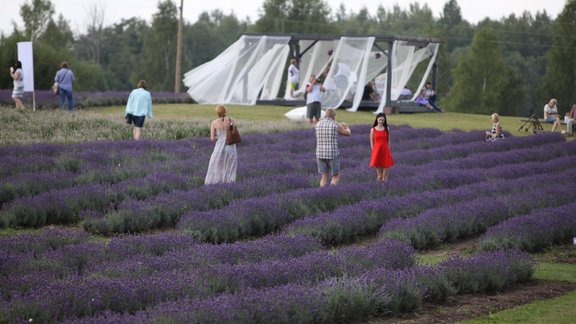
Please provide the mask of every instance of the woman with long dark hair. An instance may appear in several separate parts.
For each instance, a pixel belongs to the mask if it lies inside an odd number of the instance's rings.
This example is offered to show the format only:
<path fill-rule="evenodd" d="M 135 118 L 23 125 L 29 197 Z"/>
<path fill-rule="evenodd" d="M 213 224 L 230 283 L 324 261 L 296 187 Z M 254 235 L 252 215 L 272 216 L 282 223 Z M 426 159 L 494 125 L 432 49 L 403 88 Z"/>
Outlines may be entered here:
<path fill-rule="evenodd" d="M 379 113 L 376 118 L 370 132 L 370 143 L 372 150 L 370 163 L 370 167 L 376 168 L 377 172 L 377 181 L 388 181 L 389 170 L 394 164 L 390 149 L 390 134 L 386 116 L 384 113 Z"/>
<path fill-rule="evenodd" d="M 26 109 L 22 101 L 24 90 L 23 73 L 22 68 L 22 64 L 19 60 L 14 67 L 10 67 L 10 74 L 13 80 L 13 84 L 14 86 L 13 90 L 12 97 L 15 103 L 16 109 L 22 110 Z"/>

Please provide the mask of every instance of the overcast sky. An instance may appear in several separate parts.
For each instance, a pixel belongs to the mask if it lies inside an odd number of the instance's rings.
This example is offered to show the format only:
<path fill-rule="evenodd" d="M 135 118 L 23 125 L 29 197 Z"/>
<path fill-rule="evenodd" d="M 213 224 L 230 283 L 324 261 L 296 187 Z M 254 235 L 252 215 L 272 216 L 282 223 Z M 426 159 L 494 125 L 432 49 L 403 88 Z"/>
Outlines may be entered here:
<path fill-rule="evenodd" d="M 84 32 L 86 28 L 89 9 L 95 7 L 104 8 L 105 16 L 105 25 L 110 25 L 122 19 L 137 16 L 148 21 L 157 10 L 158 0 L 51 0 L 55 7 L 56 15 L 62 14 L 69 23 L 74 32 Z M 565 5 L 565 0 L 458 0 L 464 19 L 472 23 L 476 23 L 486 17 L 497 20 L 512 13 L 518 15 L 527 10 L 534 15 L 539 11 L 546 11 L 552 18 L 556 18 Z M 263 0 L 184 0 L 184 19 L 188 22 L 195 22 L 199 14 L 204 11 L 221 10 L 226 14 L 234 13 L 239 19 L 243 20 L 249 16 L 253 23 L 258 19 Z M 364 0 L 324 0 L 331 8 L 334 13 L 342 3 L 350 11 L 358 12 L 361 8 L 366 7 L 371 13 L 375 13 L 380 4 L 386 9 L 390 9 L 396 4 L 403 8 L 408 8 L 411 3 L 419 2 L 422 6 L 425 2 L 431 9 L 435 17 L 439 17 L 444 5 L 448 0 L 434 0 L 424 1 L 412 0 L 408 1 Z M 12 32 L 12 22 L 14 22 L 22 29 L 23 25 L 19 12 L 20 7 L 27 2 L 31 4 L 32 0 L 0 0 L 0 29 L 5 35 Z M 179 6 L 181 0 L 174 0 Z"/>

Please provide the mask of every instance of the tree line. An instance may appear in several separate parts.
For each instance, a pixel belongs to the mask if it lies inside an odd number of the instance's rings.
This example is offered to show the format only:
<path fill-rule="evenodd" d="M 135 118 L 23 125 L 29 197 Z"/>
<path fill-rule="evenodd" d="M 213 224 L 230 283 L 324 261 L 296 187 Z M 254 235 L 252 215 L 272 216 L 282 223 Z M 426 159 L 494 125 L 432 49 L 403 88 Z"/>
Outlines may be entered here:
<path fill-rule="evenodd" d="M 526 115 L 534 111 L 540 113 L 544 104 L 553 97 L 558 99 L 560 111 L 567 111 L 576 100 L 576 61 L 573 54 L 576 49 L 576 0 L 567 0 L 561 13 L 554 19 L 545 12 L 514 14 L 495 20 L 487 18 L 474 25 L 463 18 L 457 0 L 447 0 L 439 17 L 435 17 L 430 7 L 414 2 L 406 10 L 396 5 L 391 8 L 363 8 L 356 12 L 349 10 L 343 5 L 332 9 L 324 0 L 263 0 L 259 18 L 254 22 L 217 10 L 201 13 L 195 23 L 184 22 L 183 33 L 182 71 L 188 71 L 214 58 L 245 33 L 306 33 L 360 35 L 374 34 L 435 37 L 441 39 L 436 89 L 446 110 L 479 113 L 498 112 L 503 115 Z M 55 17 L 55 9 L 50 0 L 31 0 L 22 5 L 19 12 L 25 26 L 13 26 L 12 33 L 0 35 L 0 67 L 13 66 L 17 58 L 17 42 L 32 40 L 34 44 L 35 84 L 37 89 L 49 89 L 61 61 L 68 61 L 76 74 L 76 89 L 90 91 L 131 90 L 139 79 L 146 79 L 154 91 L 173 91 L 179 10 L 174 1 L 160 0 L 149 24 L 141 18 L 124 19 L 111 25 L 104 25 L 104 8 L 91 6 L 86 24 L 86 33 L 74 34 L 64 16 Z M 0 88 L 12 88 L 12 82 L 8 73 L 0 73 Z"/>

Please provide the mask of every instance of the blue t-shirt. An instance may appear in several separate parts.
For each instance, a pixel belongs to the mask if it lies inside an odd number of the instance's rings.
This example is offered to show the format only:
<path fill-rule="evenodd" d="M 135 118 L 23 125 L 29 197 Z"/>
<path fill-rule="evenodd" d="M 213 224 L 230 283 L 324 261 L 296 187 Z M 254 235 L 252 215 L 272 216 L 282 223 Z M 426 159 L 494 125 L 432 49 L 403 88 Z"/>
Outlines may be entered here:
<path fill-rule="evenodd" d="M 125 112 L 125 115 L 130 114 L 134 116 L 147 116 L 151 118 L 153 114 L 152 109 L 152 101 L 151 94 L 146 90 L 142 88 L 139 88 L 132 91 L 129 96 Z"/>
<path fill-rule="evenodd" d="M 72 71 L 69 69 L 63 68 L 59 70 L 58 70 L 53 81 L 58 82 L 60 88 L 68 91 L 72 91 L 73 87 L 74 75 Z"/>

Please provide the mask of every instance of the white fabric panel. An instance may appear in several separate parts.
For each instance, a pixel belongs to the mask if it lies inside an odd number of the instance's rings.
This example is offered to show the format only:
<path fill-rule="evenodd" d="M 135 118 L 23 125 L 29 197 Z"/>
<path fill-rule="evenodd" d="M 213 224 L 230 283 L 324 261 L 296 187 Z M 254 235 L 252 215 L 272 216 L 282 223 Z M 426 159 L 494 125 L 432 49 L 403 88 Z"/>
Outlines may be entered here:
<path fill-rule="evenodd" d="M 248 36 L 244 35 L 221 54 L 213 60 L 202 65 L 186 73 L 183 82 L 189 88 L 188 92 L 193 99 L 200 103 L 228 103 L 250 105 L 255 104 L 263 84 L 263 78 L 270 78 L 274 79 L 282 76 L 282 67 L 288 54 L 288 47 L 289 36 L 282 37 L 260 36 Z M 268 97 L 277 95 L 272 93 L 276 85 L 272 84 L 267 87 L 266 91 Z M 267 55 L 268 51 L 273 51 L 277 56 Z M 276 45 L 283 45 L 287 50 L 282 50 Z M 268 65 L 275 62 L 276 66 Z"/>
<path fill-rule="evenodd" d="M 427 48 L 431 54 L 432 52 L 432 56 L 429 62 L 426 70 L 422 78 L 418 87 L 414 93 L 412 100 L 415 100 L 418 95 L 423 87 L 430 73 L 437 56 L 439 47 L 439 44 L 435 43 L 430 43 Z"/>
<path fill-rule="evenodd" d="M 338 46 L 330 66 L 330 70 L 324 82 L 324 87 L 328 90 L 322 94 L 322 106 L 327 108 L 329 107 L 336 108 L 340 107 L 344 100 L 352 100 L 360 82 L 363 90 L 365 79 L 361 80 L 358 79 L 361 65 L 364 60 L 366 51 L 370 52 L 373 42 L 373 38 L 351 37 L 342 37 L 339 42 Z"/>
<path fill-rule="evenodd" d="M 265 59 L 260 60 L 260 65 L 271 67 L 263 77 L 261 86 L 263 88 L 259 99 L 268 100 L 273 100 L 277 99 L 282 80 L 283 68 L 284 63 L 290 51 L 289 47 L 284 45 L 276 44 L 271 51 L 266 54 Z M 254 97 L 257 98 L 257 92 Z"/>
<path fill-rule="evenodd" d="M 414 100 L 428 77 L 437 55 L 438 49 L 438 44 L 434 43 L 415 51 L 415 46 L 408 45 L 406 41 L 395 41 L 392 50 L 392 57 L 393 67 L 392 71 L 391 100 L 398 100 L 402 90 L 409 80 L 417 66 L 423 61 L 429 59 L 427 69 L 422 78 L 419 87 L 414 93 L 412 100 Z M 375 113 L 382 112 L 386 101 L 386 94 L 385 92 L 387 80 L 387 72 L 376 77 L 376 84 L 379 91 L 382 91 L 382 99 Z"/>
<path fill-rule="evenodd" d="M 303 40 L 298 42 L 302 52 L 307 51 L 301 55 L 300 62 L 299 86 L 294 93 L 298 94 L 303 94 L 305 90 L 305 86 L 308 81 L 311 74 L 313 74 L 319 77 L 327 66 L 331 63 L 332 56 L 329 53 L 330 50 L 334 51 L 338 44 L 338 40 L 324 41 L 318 41 L 316 42 L 308 40 Z M 287 81 L 285 96 L 284 98 L 288 100 L 291 99 L 289 95 L 289 85 Z"/>
<path fill-rule="evenodd" d="M 299 121 L 303 121 L 307 120 L 306 114 L 307 110 L 307 106 L 305 106 L 293 109 L 285 114 L 285 117 L 292 120 Z M 325 115 L 325 111 L 321 109 L 321 117 L 322 119 Z"/>
<path fill-rule="evenodd" d="M 372 53 L 371 50 L 373 46 L 375 38 L 373 37 L 368 37 L 365 47 L 364 54 L 358 78 L 356 85 L 355 93 L 352 106 L 346 110 L 356 112 L 362 100 L 365 85 L 369 79 L 367 79 L 368 68 L 370 64 L 370 57 Z"/>
<path fill-rule="evenodd" d="M 382 111 L 386 101 L 386 73 L 392 69 L 391 100 L 397 100 L 401 91 L 419 64 L 426 59 L 431 59 L 414 97 L 428 77 L 437 55 L 439 44 L 433 43 L 422 49 L 418 49 L 404 41 L 396 41 L 388 51 L 392 58 L 393 65 L 391 69 L 387 65 L 388 60 L 383 52 L 378 58 L 373 50 L 375 37 L 343 37 L 339 40 L 319 41 L 303 40 L 299 42 L 300 50 L 305 51 L 300 60 L 299 88 L 296 93 L 303 93 L 305 85 L 311 73 L 320 76 L 327 69 L 323 85 L 328 90 L 321 95 L 323 108 L 339 108 L 346 99 L 352 102 L 351 111 L 356 111 L 361 101 L 365 83 L 374 79 L 374 84 L 382 99 L 376 112 Z M 254 105 L 258 99 L 269 100 L 276 99 L 286 71 L 288 61 L 290 36 L 248 36 L 244 35 L 216 58 L 186 73 L 183 80 L 191 97 L 200 103 L 229 103 L 247 105 Z M 285 94 L 290 95 L 287 88 Z"/>
<path fill-rule="evenodd" d="M 222 103 L 226 93 L 223 89 L 228 89 L 224 86 L 229 84 L 233 74 L 231 71 L 235 66 L 241 47 L 244 42 L 245 36 L 243 36 L 214 59 L 199 66 L 188 72 L 184 76 L 183 83 L 189 88 L 187 92 L 193 99 L 199 103 Z"/>
<path fill-rule="evenodd" d="M 34 90 L 34 74 L 33 51 L 33 46 L 32 42 L 17 42 L 18 55 L 18 59 L 22 64 L 23 81 L 24 85 L 24 91 L 33 92 Z"/>

